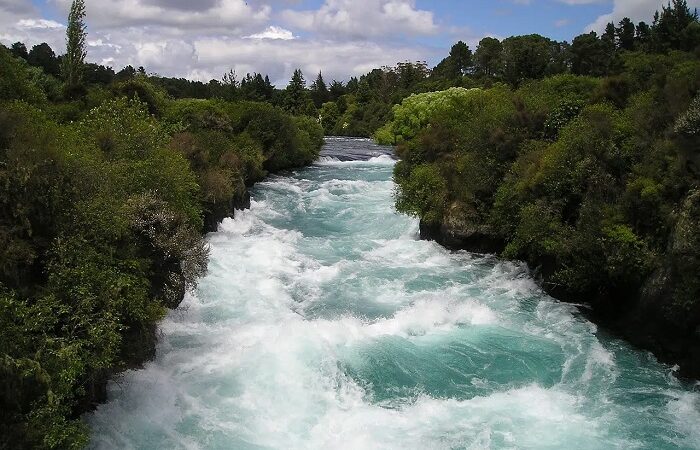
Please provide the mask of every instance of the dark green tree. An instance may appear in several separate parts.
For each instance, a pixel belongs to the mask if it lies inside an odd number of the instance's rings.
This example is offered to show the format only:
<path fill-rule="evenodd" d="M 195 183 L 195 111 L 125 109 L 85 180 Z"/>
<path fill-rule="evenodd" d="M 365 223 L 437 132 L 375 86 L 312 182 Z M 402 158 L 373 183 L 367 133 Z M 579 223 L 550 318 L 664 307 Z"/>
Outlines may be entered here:
<path fill-rule="evenodd" d="M 642 21 L 638 23 L 636 27 L 635 36 L 636 46 L 638 50 L 644 51 L 648 51 L 651 49 L 653 41 L 652 40 L 652 30 L 650 26 L 646 23 Z"/>
<path fill-rule="evenodd" d="M 67 92 L 71 95 L 76 94 L 82 87 L 83 75 L 86 53 L 86 44 L 85 7 L 84 0 L 73 0 L 70 10 L 66 35 L 66 53 L 62 60 L 61 70 Z"/>
<path fill-rule="evenodd" d="M 339 98 L 347 93 L 346 87 L 343 83 L 336 80 L 333 80 L 330 85 L 329 90 L 330 101 L 337 101 Z"/>
<path fill-rule="evenodd" d="M 51 47 L 46 43 L 42 43 L 32 47 L 28 54 L 27 61 L 30 65 L 42 68 L 48 75 L 59 76 L 60 72 L 60 66 L 59 61 Z"/>
<path fill-rule="evenodd" d="M 685 47 L 684 42 L 684 30 L 690 25 L 698 20 L 697 11 L 691 11 L 687 4 L 686 0 L 671 0 L 667 6 L 663 6 L 661 12 L 655 16 L 652 28 L 655 41 L 658 50 L 675 49 L 681 49 Z"/>
<path fill-rule="evenodd" d="M 240 81 L 240 90 L 242 99 L 265 102 L 266 101 L 270 101 L 272 97 L 272 93 L 274 89 L 271 85 L 267 76 L 264 77 L 258 73 L 248 74 Z"/>
<path fill-rule="evenodd" d="M 473 53 L 467 44 L 461 41 L 453 45 L 447 58 L 437 65 L 434 72 L 437 76 L 448 79 L 457 79 L 471 72 L 473 68 Z"/>
<path fill-rule="evenodd" d="M 318 75 L 311 87 L 311 96 L 317 109 L 322 107 L 321 106 L 329 100 L 329 93 L 328 88 L 324 80 L 321 71 Z"/>
<path fill-rule="evenodd" d="M 486 37 L 481 40 L 474 55 L 474 60 L 476 73 L 480 75 L 490 76 L 489 77 L 498 75 L 502 66 L 502 58 L 503 46 L 499 40 L 491 37 Z"/>
<path fill-rule="evenodd" d="M 16 42 L 11 46 L 10 50 L 13 56 L 21 58 L 26 60 L 28 56 L 28 51 L 25 44 L 21 42 Z"/>
<path fill-rule="evenodd" d="M 616 29 L 616 33 L 618 45 L 620 49 L 625 50 L 633 50 L 635 43 L 635 25 L 629 18 L 625 17 L 619 23 L 619 25 Z"/>
<path fill-rule="evenodd" d="M 574 39 L 571 47 L 572 59 L 572 72 L 578 75 L 586 75 L 601 76 L 609 73 L 613 64 L 614 56 L 614 44 L 607 39 L 598 39 L 596 32 L 591 32 L 579 36 Z"/>
<path fill-rule="evenodd" d="M 613 45 L 616 44 L 616 37 L 617 31 L 615 25 L 611 22 L 607 24 L 604 32 L 601 36 L 601 40 L 603 40 L 613 44 Z"/>
<path fill-rule="evenodd" d="M 346 89 L 347 93 L 355 93 L 357 90 L 359 86 L 359 82 L 358 78 L 353 76 L 354 77 L 351 77 L 346 86 Z"/>
<path fill-rule="evenodd" d="M 551 48 L 552 41 L 539 35 L 533 35 L 519 36 L 509 38 L 503 41 L 503 74 L 505 79 L 513 85 L 517 86 L 523 81 L 529 79 L 538 79 L 543 77 L 552 59 Z"/>
<path fill-rule="evenodd" d="M 238 98 L 240 83 L 238 82 L 236 72 L 232 69 L 231 69 L 222 76 L 221 85 L 222 90 L 221 95 L 222 98 L 229 101 L 235 100 Z"/>
<path fill-rule="evenodd" d="M 136 70 L 131 65 L 127 65 L 115 75 L 115 80 L 118 81 L 122 81 L 130 79 L 135 77 L 136 75 Z"/>
<path fill-rule="evenodd" d="M 95 84 L 108 85 L 114 80 L 115 74 L 111 67 L 108 67 L 92 63 L 87 63 L 84 67 L 83 75 L 84 77 L 84 81 L 88 84 Z"/>
<path fill-rule="evenodd" d="M 289 84 L 285 90 L 284 97 L 284 106 L 286 110 L 295 115 L 306 115 L 315 116 L 316 114 L 313 102 L 306 88 L 306 83 L 302 71 L 297 68 L 294 72 Z"/>

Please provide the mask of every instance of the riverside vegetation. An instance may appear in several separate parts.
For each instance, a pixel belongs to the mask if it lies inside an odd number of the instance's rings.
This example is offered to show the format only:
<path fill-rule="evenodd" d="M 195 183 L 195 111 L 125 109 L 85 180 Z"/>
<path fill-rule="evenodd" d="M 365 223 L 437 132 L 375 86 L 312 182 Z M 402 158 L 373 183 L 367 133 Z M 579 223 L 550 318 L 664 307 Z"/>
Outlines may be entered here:
<path fill-rule="evenodd" d="M 455 87 L 442 91 L 413 95 L 394 108 L 392 121 L 375 134 L 380 143 L 397 144 L 400 160 L 395 170 L 397 210 L 421 217 L 421 234 L 455 248 L 497 253 L 507 258 L 527 261 L 541 279 L 544 289 L 561 300 L 591 304 L 592 314 L 639 345 L 652 350 L 663 360 L 680 364 L 681 374 L 700 377 L 700 46 L 698 16 L 682 1 L 674 1 L 657 14 L 651 27 L 624 19 L 617 28 L 611 24 L 600 39 L 593 33 L 576 38 L 568 49 L 568 63 L 558 66 L 561 47 L 534 35 L 489 42 L 496 50 L 493 64 L 466 65 L 459 84 L 482 86 L 470 89 Z"/>
<path fill-rule="evenodd" d="M 67 52 L 59 78 L 0 45 L 0 381 L 0 448 L 80 448 L 87 443 L 88 433 L 78 416 L 105 398 L 107 379 L 118 371 L 140 364 L 155 352 L 155 324 L 169 308 L 175 308 L 207 268 L 207 248 L 202 235 L 247 201 L 247 187 L 270 172 L 304 165 L 316 159 L 322 142 L 322 129 L 312 118 L 295 116 L 269 104 L 218 99 L 204 100 L 174 100 L 142 74 L 105 84 L 87 82 L 79 66 L 84 55 L 80 48 L 71 50 L 71 32 L 84 30 L 79 1 L 72 10 Z M 73 43 L 79 47 L 82 39 L 73 37 Z"/>

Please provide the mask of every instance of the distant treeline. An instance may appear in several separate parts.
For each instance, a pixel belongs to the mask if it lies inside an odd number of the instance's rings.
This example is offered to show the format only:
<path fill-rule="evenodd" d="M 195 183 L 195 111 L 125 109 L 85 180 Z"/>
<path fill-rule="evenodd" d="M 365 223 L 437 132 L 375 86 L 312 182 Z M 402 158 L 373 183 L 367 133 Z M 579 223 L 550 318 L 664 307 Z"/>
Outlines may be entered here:
<path fill-rule="evenodd" d="M 116 72 L 112 68 L 90 63 L 85 64 L 84 79 L 88 86 L 106 86 L 140 77 L 163 89 L 167 95 L 175 99 L 185 98 L 239 100 L 268 102 L 295 114 L 319 118 L 327 135 L 370 136 L 391 118 L 391 107 L 412 94 L 442 90 L 451 87 L 488 87 L 501 81 L 515 88 L 527 81 L 565 73 L 600 77 L 620 74 L 625 70 L 623 56 L 630 52 L 657 54 L 675 50 L 693 52 L 700 43 L 700 27 L 689 9 L 678 8 L 675 1 L 654 16 L 651 24 L 640 22 L 636 24 L 626 17 L 617 24 L 609 23 L 602 35 L 592 32 L 575 37 L 571 43 L 555 41 L 537 34 L 511 37 L 503 40 L 487 37 L 481 40 L 474 51 L 461 40 L 452 47 L 449 55 L 432 69 L 424 62 L 402 62 L 393 67 L 378 68 L 363 76 L 350 78 L 347 82 L 337 81 L 327 82 L 320 72 L 310 84 L 298 69 L 286 87 L 279 89 L 272 85 L 268 76 L 256 73 L 239 76 L 231 71 L 218 80 L 205 82 L 147 74 L 146 69 L 128 66 Z M 45 42 L 28 49 L 20 42 L 11 45 L 12 54 L 25 60 L 32 66 L 42 68 L 45 74 L 59 77 L 61 60 Z M 59 90 L 54 88 L 52 100 L 59 99 Z"/>

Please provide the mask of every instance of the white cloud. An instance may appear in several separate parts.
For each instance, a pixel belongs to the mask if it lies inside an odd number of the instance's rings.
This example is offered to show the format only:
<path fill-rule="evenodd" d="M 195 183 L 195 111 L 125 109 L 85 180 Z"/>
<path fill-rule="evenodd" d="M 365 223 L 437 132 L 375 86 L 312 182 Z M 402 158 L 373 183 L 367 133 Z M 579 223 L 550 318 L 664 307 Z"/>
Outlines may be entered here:
<path fill-rule="evenodd" d="M 301 29 L 338 37 L 342 36 L 357 39 L 363 39 L 369 36 L 383 36 L 400 34 L 407 35 L 429 35 L 437 32 L 437 26 L 432 12 L 416 9 L 415 0 L 325 0 L 324 4 L 317 10 L 302 11 L 286 10 L 282 12 L 281 16 L 288 24 Z"/>
<path fill-rule="evenodd" d="M 18 41 L 23 42 L 29 47 L 42 42 L 47 42 L 58 53 L 62 52 L 65 40 L 64 27 L 61 23 L 40 17 L 39 13 L 30 0 L 0 0 L 0 42 L 10 44 Z"/>
<path fill-rule="evenodd" d="M 291 40 L 295 39 L 294 34 L 290 31 L 280 27 L 271 25 L 266 29 L 264 31 L 247 36 L 246 38 L 251 39 L 261 39 L 284 40 Z"/>
<path fill-rule="evenodd" d="M 62 24 L 52 20 L 42 19 L 23 19 L 16 22 L 16 27 L 20 29 L 25 29 L 29 30 L 34 29 L 61 29 L 66 27 Z"/>
<path fill-rule="evenodd" d="M 196 74 L 202 79 L 217 78 L 229 68 L 234 68 L 239 75 L 255 71 L 269 74 L 271 79 L 278 85 L 286 84 L 295 68 L 301 68 L 308 79 L 322 70 L 327 79 L 345 79 L 352 75 L 360 75 L 383 65 L 392 65 L 399 61 L 421 59 L 431 52 L 426 49 L 410 47 L 394 47 L 377 43 L 348 41 L 342 42 L 319 40 L 303 40 L 299 39 L 282 41 L 217 38 L 207 38 L 194 42 L 198 61 Z"/>
<path fill-rule="evenodd" d="M 327 0 L 317 11 L 302 11 L 295 15 L 288 8 L 280 14 L 273 14 L 273 4 L 276 11 L 299 5 L 292 0 L 114 0 L 89 0 L 87 4 L 88 60 L 113 67 L 117 71 L 127 65 L 143 66 L 150 72 L 206 81 L 219 78 L 231 68 L 241 76 L 248 72 L 267 73 L 276 84 L 284 87 L 296 68 L 301 68 L 309 79 L 321 70 L 328 79 L 347 80 L 348 76 L 364 74 L 374 68 L 407 60 L 438 60 L 444 56 L 445 50 L 393 40 L 402 35 L 427 35 L 438 31 L 432 13 L 418 9 L 413 0 Z M 5 45 L 19 40 L 30 46 L 46 41 L 59 55 L 65 49 L 65 25 L 43 16 L 32 4 L 31 0 L 0 0 L 0 39 Z M 49 0 L 65 15 L 71 0 Z M 460 38 L 466 38 L 467 30 L 459 30 Z"/>
<path fill-rule="evenodd" d="M 182 30 L 204 30 L 208 32 L 222 32 L 233 33 L 258 27 L 269 19 L 271 8 L 265 4 L 255 8 L 243 0 L 209 0 L 203 1 L 167 0 L 92 0 L 86 4 L 88 24 L 102 29 L 139 26 L 160 26 L 173 28 L 172 32 L 182 32 Z M 62 11 L 67 12 L 70 6 L 71 0 L 52 0 Z"/>

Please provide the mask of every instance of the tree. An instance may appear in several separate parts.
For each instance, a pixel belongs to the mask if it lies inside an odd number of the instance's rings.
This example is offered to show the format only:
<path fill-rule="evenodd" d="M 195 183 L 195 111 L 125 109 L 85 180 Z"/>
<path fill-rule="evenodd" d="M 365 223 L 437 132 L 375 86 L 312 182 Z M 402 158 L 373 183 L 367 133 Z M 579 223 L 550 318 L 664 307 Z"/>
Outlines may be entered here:
<path fill-rule="evenodd" d="M 456 73 L 460 75 L 465 75 L 470 72 L 473 66 L 473 52 L 466 43 L 460 41 L 451 48 L 449 56 L 451 58 L 453 67 Z"/>
<path fill-rule="evenodd" d="M 319 72 L 317 78 L 314 82 L 311 87 L 311 96 L 317 109 L 322 107 L 321 106 L 329 100 L 330 95 L 326 84 L 324 80 L 321 72 Z"/>
<path fill-rule="evenodd" d="M 663 6 L 660 15 L 657 11 L 652 28 L 655 40 L 659 50 L 674 49 L 681 49 L 685 47 L 683 33 L 686 28 L 698 20 L 697 11 L 691 11 L 687 4 L 686 0 L 672 0 L 667 6 Z"/>
<path fill-rule="evenodd" d="M 249 72 L 240 82 L 240 91 L 242 99 L 257 101 L 267 101 L 271 100 L 274 89 L 271 85 L 268 76 L 263 77 L 260 73 L 254 73 L 252 76 Z"/>
<path fill-rule="evenodd" d="M 488 76 L 495 76 L 499 74 L 501 68 L 503 47 L 499 40 L 491 37 L 486 37 L 480 41 L 475 54 L 474 55 L 475 69 L 478 74 Z"/>
<path fill-rule="evenodd" d="M 359 86 L 359 81 L 357 77 L 354 76 L 350 78 L 350 79 L 346 85 L 346 93 L 355 93 L 357 90 Z"/>
<path fill-rule="evenodd" d="M 568 42 L 564 41 L 563 42 L 551 41 L 550 48 L 550 53 L 551 59 L 546 69 L 545 76 L 547 76 L 569 72 L 571 68 L 571 46 Z"/>
<path fill-rule="evenodd" d="M 396 68 L 392 70 L 398 75 L 400 85 L 405 88 L 410 88 L 416 84 L 429 76 L 429 69 L 426 63 L 422 61 L 414 62 L 406 61 L 397 64 Z"/>
<path fill-rule="evenodd" d="M 329 92 L 330 100 L 335 102 L 341 97 L 347 93 L 346 87 L 342 84 L 344 83 L 334 80 L 330 83 Z"/>
<path fill-rule="evenodd" d="M 620 49 L 625 50 L 633 50 L 635 43 L 635 25 L 629 18 L 625 17 L 619 22 L 619 26 L 616 29 L 616 33 L 618 45 Z"/>
<path fill-rule="evenodd" d="M 115 75 L 115 80 L 118 81 L 123 81 L 128 80 L 135 77 L 136 75 L 136 70 L 131 65 L 127 65 Z"/>
<path fill-rule="evenodd" d="M 689 24 L 683 31 L 681 35 L 681 49 L 687 51 L 693 51 L 700 47 L 700 23 L 696 21 Z"/>
<path fill-rule="evenodd" d="M 473 53 L 467 44 L 461 41 L 460 41 L 452 46 L 449 56 L 436 66 L 435 71 L 438 76 L 453 80 L 461 77 L 472 71 L 473 65 Z"/>
<path fill-rule="evenodd" d="M 543 77 L 552 59 L 551 46 L 552 41 L 539 35 L 534 34 L 532 35 L 512 37 L 503 41 L 503 70 L 504 78 L 510 83 L 514 85 L 519 85 L 523 80 L 530 79 L 538 79 Z"/>
<path fill-rule="evenodd" d="M 301 70 L 300 69 L 296 69 L 285 91 L 284 105 L 286 110 L 295 115 L 308 115 L 315 116 L 315 109 L 309 93 L 306 89 L 306 83 Z"/>
<path fill-rule="evenodd" d="M 87 63 L 84 67 L 83 75 L 84 77 L 84 81 L 88 84 L 97 84 L 108 85 L 114 80 L 115 74 L 111 67 L 108 67 L 92 63 Z"/>
<path fill-rule="evenodd" d="M 60 66 L 59 61 L 51 47 L 46 43 L 42 43 L 32 47 L 32 48 L 28 54 L 27 61 L 30 65 L 42 68 L 44 72 L 50 75 L 57 76 L 60 74 Z"/>
<path fill-rule="evenodd" d="M 28 56 L 28 52 L 25 44 L 20 42 L 16 42 L 11 46 L 10 50 L 13 56 L 27 60 Z"/>
<path fill-rule="evenodd" d="M 642 21 L 638 23 L 635 33 L 635 38 L 636 44 L 638 49 L 644 51 L 650 51 L 652 46 L 652 30 L 650 26 L 646 23 Z"/>
<path fill-rule="evenodd" d="M 67 92 L 71 95 L 75 93 L 82 87 L 83 75 L 86 53 L 86 27 L 84 22 L 85 16 L 85 5 L 84 0 L 73 0 L 68 19 L 68 24 L 66 34 L 66 53 L 63 58 L 61 70 L 66 87 Z"/>
<path fill-rule="evenodd" d="M 237 78 L 236 72 L 232 69 L 230 69 L 229 72 L 225 73 L 222 77 L 221 85 L 223 90 L 223 98 L 230 101 L 236 99 L 238 95 L 239 85 Z"/>
<path fill-rule="evenodd" d="M 572 70 L 574 74 L 600 76 L 608 74 L 613 64 L 614 54 L 614 45 L 607 39 L 598 39 L 596 32 L 591 32 L 579 36 L 574 39 L 571 47 L 572 59 Z"/>
<path fill-rule="evenodd" d="M 610 43 L 615 44 L 616 40 L 616 29 L 615 24 L 611 22 L 606 25 L 605 32 L 601 35 L 601 39 Z"/>
<path fill-rule="evenodd" d="M 320 112 L 321 125 L 323 126 L 326 135 L 330 135 L 335 127 L 340 117 L 340 112 L 337 103 L 333 102 L 327 102 L 322 105 Z"/>

